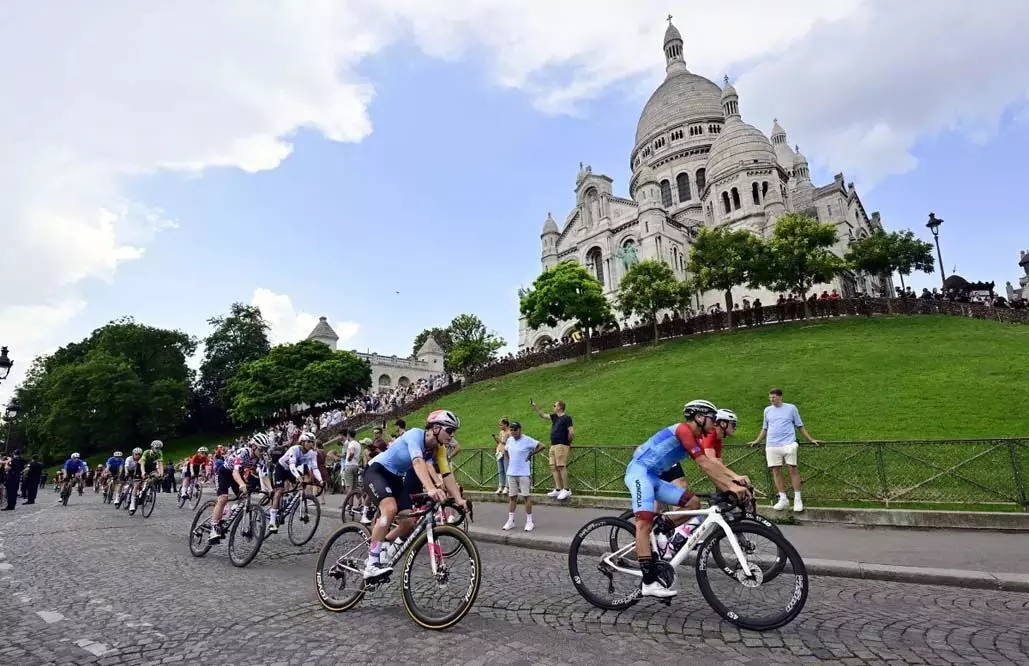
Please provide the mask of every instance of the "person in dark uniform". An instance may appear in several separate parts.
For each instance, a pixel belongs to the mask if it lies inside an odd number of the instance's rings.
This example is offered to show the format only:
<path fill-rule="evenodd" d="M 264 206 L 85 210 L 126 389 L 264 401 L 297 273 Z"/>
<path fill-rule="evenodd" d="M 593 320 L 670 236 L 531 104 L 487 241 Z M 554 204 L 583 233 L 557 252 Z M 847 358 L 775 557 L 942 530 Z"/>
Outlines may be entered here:
<path fill-rule="evenodd" d="M 7 466 L 7 475 L 5 481 L 5 488 L 7 503 L 0 511 L 7 511 L 15 509 L 18 496 L 18 492 L 20 480 L 25 467 L 25 461 L 21 456 L 21 449 L 14 450 L 13 456 Z"/>
<path fill-rule="evenodd" d="M 44 474 L 44 467 L 37 455 L 33 455 L 30 463 L 28 464 L 23 485 L 26 493 L 26 501 L 22 504 L 34 504 L 38 490 L 41 486 L 41 480 Z"/>

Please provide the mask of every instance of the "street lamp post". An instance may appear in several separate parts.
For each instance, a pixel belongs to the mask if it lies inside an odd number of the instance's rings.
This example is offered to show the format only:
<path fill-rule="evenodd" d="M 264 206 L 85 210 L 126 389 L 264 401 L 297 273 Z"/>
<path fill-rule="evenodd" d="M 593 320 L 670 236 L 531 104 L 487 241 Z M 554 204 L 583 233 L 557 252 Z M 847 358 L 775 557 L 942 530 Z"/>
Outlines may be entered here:
<path fill-rule="evenodd" d="M 20 406 L 13 398 L 9 404 L 8 404 L 4 413 L 4 418 L 7 423 L 7 442 L 5 448 L 5 455 L 10 455 L 11 444 L 13 433 L 13 421 L 17 416 L 20 410 Z"/>
<path fill-rule="evenodd" d="M 946 276 L 939 241 L 939 227 L 945 221 L 941 218 L 937 218 L 932 211 L 929 215 L 929 220 L 925 226 L 930 229 L 933 236 L 937 251 L 939 262 L 942 285 L 945 291 L 945 284 Z"/>
<path fill-rule="evenodd" d="M 0 381 L 6 379 L 14 362 L 8 357 L 8 347 L 4 346 L 0 348 Z"/>

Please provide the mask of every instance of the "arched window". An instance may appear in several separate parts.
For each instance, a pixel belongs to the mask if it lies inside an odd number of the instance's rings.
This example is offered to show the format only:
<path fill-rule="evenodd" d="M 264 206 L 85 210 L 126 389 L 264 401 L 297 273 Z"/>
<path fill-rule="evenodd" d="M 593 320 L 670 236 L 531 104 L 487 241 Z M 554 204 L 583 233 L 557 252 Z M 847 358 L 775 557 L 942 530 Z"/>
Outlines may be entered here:
<path fill-rule="evenodd" d="M 378 384 L 380 388 L 387 388 L 391 386 L 392 382 L 390 376 L 387 374 L 382 374 L 378 379 Z"/>
<path fill-rule="evenodd" d="M 671 207 L 673 204 L 670 184 L 668 180 L 663 180 L 660 184 L 662 205 L 666 207 Z"/>
<path fill-rule="evenodd" d="M 606 286 L 603 265 L 603 258 L 601 249 L 598 247 L 592 247 L 586 256 L 586 260 L 587 268 L 606 289 Z"/>
<path fill-rule="evenodd" d="M 763 200 L 767 195 L 767 193 L 769 188 L 769 184 L 767 181 L 763 181 L 762 184 L 762 190 L 761 194 Z"/>
<path fill-rule="evenodd" d="M 691 200 L 691 193 L 688 174 L 684 173 L 680 173 L 676 178 L 679 201 L 683 202 Z"/>
<path fill-rule="evenodd" d="M 757 182 L 752 182 L 752 197 L 754 205 L 760 205 L 761 202 L 759 192 L 759 188 Z"/>
<path fill-rule="evenodd" d="M 732 201 L 734 210 L 739 210 L 741 206 L 741 202 L 739 193 L 737 188 L 733 187 L 731 190 Z"/>
<path fill-rule="evenodd" d="M 728 193 L 723 191 L 722 198 L 724 209 L 725 215 L 731 213 L 731 207 L 729 195 Z"/>
<path fill-rule="evenodd" d="M 695 177 L 695 181 L 698 192 L 698 196 L 702 195 L 706 184 L 706 168 L 702 168 L 697 170 Z"/>

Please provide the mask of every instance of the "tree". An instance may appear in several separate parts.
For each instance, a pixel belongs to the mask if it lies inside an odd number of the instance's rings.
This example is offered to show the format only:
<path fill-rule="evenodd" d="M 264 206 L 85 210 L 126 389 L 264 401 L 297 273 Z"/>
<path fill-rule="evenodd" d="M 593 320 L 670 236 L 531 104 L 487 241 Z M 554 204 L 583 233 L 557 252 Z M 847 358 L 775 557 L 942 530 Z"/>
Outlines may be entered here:
<path fill-rule="evenodd" d="M 531 328 L 537 329 L 544 325 L 555 327 L 562 321 L 575 321 L 586 338 L 585 354 L 588 360 L 591 353 L 591 339 L 593 332 L 614 321 L 610 306 L 603 293 L 603 288 L 599 281 L 580 264 L 569 260 L 560 263 L 539 275 L 533 285 L 522 297 L 520 303 L 520 312 Z"/>
<path fill-rule="evenodd" d="M 445 328 L 434 327 L 422 331 L 414 338 L 413 349 L 410 359 L 416 359 L 419 351 L 431 335 L 434 338 L 441 348 L 444 354 L 444 369 L 449 371 L 450 369 L 447 359 L 454 346 L 454 342 L 449 327 Z"/>
<path fill-rule="evenodd" d="M 697 286 L 701 291 L 716 290 L 724 292 L 726 311 L 731 314 L 733 308 L 732 288 L 742 285 L 757 287 L 760 280 L 760 259 L 764 250 L 762 240 L 746 230 L 729 230 L 724 227 L 700 229 L 690 250 L 688 270 L 693 276 Z M 729 327 L 733 328 L 733 318 L 729 316 Z"/>
<path fill-rule="evenodd" d="M 453 344 L 446 358 L 448 369 L 467 375 L 485 366 L 496 358 L 497 351 L 505 345 L 506 341 L 488 330 L 477 316 L 469 314 L 461 314 L 454 318 L 447 329 Z"/>
<path fill-rule="evenodd" d="M 851 243 L 845 255 L 845 260 L 854 269 L 882 277 L 888 277 L 895 271 L 900 275 L 902 289 L 904 285 L 904 276 L 909 275 L 914 270 L 930 273 L 934 271 L 935 264 L 932 252 L 932 244 L 917 239 L 909 229 L 904 231 L 886 233 L 880 230 L 867 237 Z"/>
<path fill-rule="evenodd" d="M 655 344 L 659 341 L 658 322 L 658 311 L 668 309 L 676 309 L 682 306 L 684 292 L 687 303 L 689 298 L 688 287 L 677 279 L 671 267 L 663 261 L 648 259 L 632 265 L 623 277 L 619 285 L 618 308 L 626 318 L 635 315 L 653 323 L 654 340 Z"/>
<path fill-rule="evenodd" d="M 315 404 L 345 399 L 358 394 L 371 386 L 371 368 L 368 362 L 349 352 L 332 350 L 320 342 L 305 340 L 298 343 L 274 346 L 265 357 L 244 364 L 228 383 L 225 393 L 230 404 L 229 415 L 236 423 L 243 423 L 284 412 L 289 414 L 294 404 Z"/>
<path fill-rule="evenodd" d="M 796 293 L 804 302 L 805 313 L 810 316 L 807 293 L 814 284 L 829 281 L 846 267 L 844 261 L 830 250 L 837 242 L 836 226 L 831 223 L 819 223 L 816 219 L 803 215 L 791 213 L 784 216 L 777 221 L 772 237 L 756 263 L 761 283 L 775 291 Z"/>

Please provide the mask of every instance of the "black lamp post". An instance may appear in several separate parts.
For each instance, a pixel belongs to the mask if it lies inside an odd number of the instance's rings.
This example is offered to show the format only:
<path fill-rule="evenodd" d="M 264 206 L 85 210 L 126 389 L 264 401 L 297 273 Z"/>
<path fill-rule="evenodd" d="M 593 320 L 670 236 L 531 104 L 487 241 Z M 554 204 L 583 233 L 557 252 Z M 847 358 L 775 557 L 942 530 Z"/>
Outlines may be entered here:
<path fill-rule="evenodd" d="M 20 410 L 20 406 L 16 400 L 12 399 L 5 409 L 4 418 L 7 423 L 7 443 L 5 449 L 5 455 L 10 455 L 10 451 L 13 432 L 13 421 L 17 416 Z"/>
<path fill-rule="evenodd" d="M 945 221 L 941 218 L 937 218 L 933 212 L 930 212 L 929 216 L 929 220 L 925 226 L 930 229 L 933 236 L 937 251 L 939 261 L 941 278 L 943 285 L 944 290 L 945 286 L 946 275 L 942 258 L 939 241 L 939 227 Z"/>
<path fill-rule="evenodd" d="M 4 346 L 0 348 L 0 380 L 6 379 L 14 362 L 8 357 L 8 347 Z"/>

